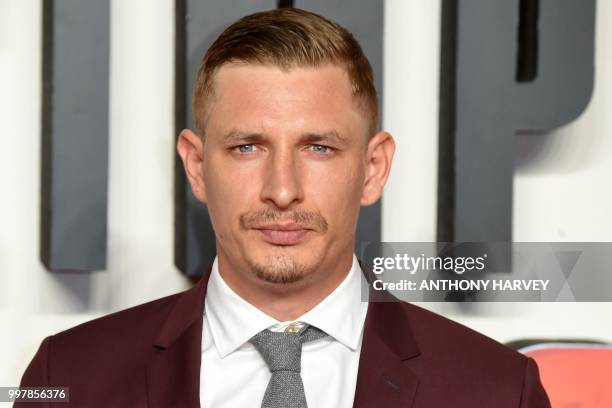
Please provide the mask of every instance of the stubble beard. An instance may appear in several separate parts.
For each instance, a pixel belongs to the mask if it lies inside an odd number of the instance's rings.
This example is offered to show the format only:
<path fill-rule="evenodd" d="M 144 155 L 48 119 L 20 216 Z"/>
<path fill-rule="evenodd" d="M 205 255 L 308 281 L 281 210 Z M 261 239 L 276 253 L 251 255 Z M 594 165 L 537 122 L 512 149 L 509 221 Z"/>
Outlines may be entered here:
<path fill-rule="evenodd" d="M 251 260 L 247 260 L 250 269 L 256 277 L 265 282 L 273 284 L 291 284 L 303 281 L 312 269 L 303 264 L 299 263 L 289 256 L 285 255 L 278 256 L 268 257 L 265 263 L 258 263 Z"/>

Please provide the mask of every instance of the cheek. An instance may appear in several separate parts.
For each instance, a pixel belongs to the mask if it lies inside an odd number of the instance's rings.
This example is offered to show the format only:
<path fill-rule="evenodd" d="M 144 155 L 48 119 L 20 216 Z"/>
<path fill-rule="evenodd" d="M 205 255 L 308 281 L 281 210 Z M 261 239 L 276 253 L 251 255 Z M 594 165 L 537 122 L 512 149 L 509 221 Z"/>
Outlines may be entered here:
<path fill-rule="evenodd" d="M 206 174 L 205 179 L 205 186 L 209 211 L 213 226 L 218 233 L 226 234 L 230 230 L 238 227 L 240 215 L 250 210 L 252 206 L 253 201 L 257 196 L 257 181 L 253 176 L 252 172 L 238 171 L 234 168 L 220 163 L 218 164 L 210 160 L 208 168 L 205 169 Z M 224 171 L 218 171 L 221 167 Z"/>
<path fill-rule="evenodd" d="M 217 202 L 230 204 L 235 200 L 246 197 L 256 188 L 258 178 L 253 176 L 257 173 L 253 166 L 244 165 L 236 165 L 236 163 L 219 152 L 210 156 L 207 161 L 204 172 L 205 185 L 207 193 L 210 193 L 210 199 L 216 200 Z"/>
<path fill-rule="evenodd" d="M 328 169 L 312 177 L 309 184 L 309 190 L 306 194 L 330 224 L 333 223 L 338 224 L 351 223 L 359 209 L 363 184 L 363 171 L 356 165 L 349 165 L 345 162 L 343 165 Z"/>

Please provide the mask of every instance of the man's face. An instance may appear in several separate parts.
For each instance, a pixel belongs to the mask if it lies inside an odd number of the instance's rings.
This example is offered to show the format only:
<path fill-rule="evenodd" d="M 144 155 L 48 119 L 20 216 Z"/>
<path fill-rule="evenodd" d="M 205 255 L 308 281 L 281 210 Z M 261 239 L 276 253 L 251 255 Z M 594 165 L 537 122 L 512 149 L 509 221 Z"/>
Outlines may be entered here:
<path fill-rule="evenodd" d="M 367 119 L 353 97 L 348 76 L 342 68 L 332 65 L 315 68 L 293 68 L 287 72 L 272 66 L 236 63 L 223 65 L 217 72 L 214 82 L 214 94 L 209 102 L 204 139 L 201 149 L 201 181 L 192 182 L 196 196 L 207 204 L 216 236 L 218 253 L 234 270 L 248 271 L 264 281 L 275 283 L 299 282 L 353 250 L 355 229 L 360 205 L 370 204 L 371 198 L 364 198 L 368 157 Z"/>

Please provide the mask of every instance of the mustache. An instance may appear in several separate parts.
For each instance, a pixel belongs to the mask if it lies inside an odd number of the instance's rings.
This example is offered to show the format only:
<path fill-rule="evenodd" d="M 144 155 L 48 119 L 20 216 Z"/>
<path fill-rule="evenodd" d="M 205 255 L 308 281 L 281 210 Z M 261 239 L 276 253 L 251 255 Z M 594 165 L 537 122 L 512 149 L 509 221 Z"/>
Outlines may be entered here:
<path fill-rule="evenodd" d="M 260 228 L 269 224 L 276 223 L 281 223 L 292 222 L 301 226 L 307 229 L 312 229 L 322 232 L 326 232 L 328 228 L 328 223 L 320 213 L 316 212 L 301 210 L 294 210 L 287 212 L 281 212 L 268 208 L 263 210 L 248 212 L 240 216 L 240 225 L 242 229 Z"/>

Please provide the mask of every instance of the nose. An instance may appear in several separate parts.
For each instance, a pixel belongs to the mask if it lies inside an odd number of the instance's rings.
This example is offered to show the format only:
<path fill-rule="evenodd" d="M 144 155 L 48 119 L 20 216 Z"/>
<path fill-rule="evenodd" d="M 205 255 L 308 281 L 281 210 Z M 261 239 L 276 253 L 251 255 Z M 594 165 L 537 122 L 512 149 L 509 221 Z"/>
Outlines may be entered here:
<path fill-rule="evenodd" d="M 293 152 L 287 151 L 278 151 L 269 156 L 264 176 L 263 186 L 261 192 L 261 200 L 275 207 L 280 210 L 288 209 L 293 205 L 302 201 L 304 197 L 300 172 L 300 167 L 298 161 Z"/>

